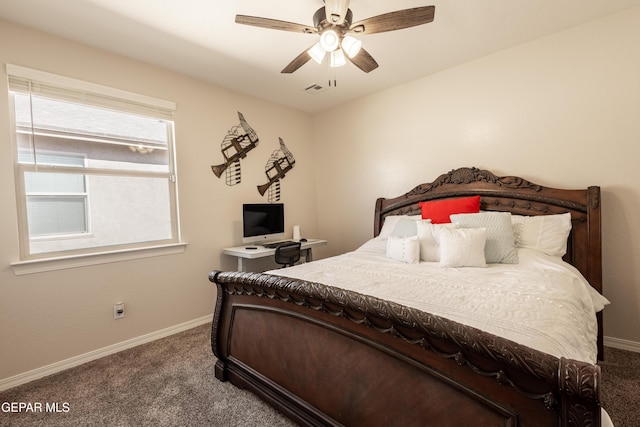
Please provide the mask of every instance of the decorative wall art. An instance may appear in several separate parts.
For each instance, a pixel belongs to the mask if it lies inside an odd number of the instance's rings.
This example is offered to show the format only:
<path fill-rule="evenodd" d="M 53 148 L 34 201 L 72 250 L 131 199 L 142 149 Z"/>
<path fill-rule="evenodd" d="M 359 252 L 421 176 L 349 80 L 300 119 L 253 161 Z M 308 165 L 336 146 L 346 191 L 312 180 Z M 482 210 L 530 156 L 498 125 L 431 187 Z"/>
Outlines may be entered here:
<path fill-rule="evenodd" d="M 241 112 L 237 112 L 240 121 L 239 125 L 234 126 L 225 137 L 221 145 L 221 151 L 225 159 L 224 163 L 217 165 L 212 165 L 211 168 L 214 173 L 219 179 L 224 171 L 225 173 L 225 183 L 230 186 L 236 185 L 241 182 L 241 171 L 240 160 L 246 157 L 247 153 L 258 145 L 259 139 L 256 133 L 247 122 Z"/>
<path fill-rule="evenodd" d="M 295 160 L 292 154 L 287 148 L 282 139 L 279 137 L 280 149 L 274 151 L 265 166 L 265 173 L 269 181 L 265 184 L 257 186 L 260 195 L 264 195 L 269 189 L 268 200 L 270 203 L 280 201 L 280 180 L 284 178 L 286 173 L 292 169 L 295 164 Z"/>

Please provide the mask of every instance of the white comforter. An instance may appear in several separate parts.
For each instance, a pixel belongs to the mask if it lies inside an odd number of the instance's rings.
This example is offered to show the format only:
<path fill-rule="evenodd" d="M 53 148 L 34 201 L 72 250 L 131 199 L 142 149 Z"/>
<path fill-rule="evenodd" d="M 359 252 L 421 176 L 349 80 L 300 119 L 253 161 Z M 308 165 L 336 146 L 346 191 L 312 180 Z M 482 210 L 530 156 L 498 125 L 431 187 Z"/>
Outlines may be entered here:
<path fill-rule="evenodd" d="M 519 264 L 491 264 L 486 268 L 441 268 L 438 263 L 426 262 L 406 264 L 386 258 L 386 238 L 374 238 L 355 251 L 346 254 L 270 272 L 342 288 L 392 301 L 471 326 L 553 355 L 593 363 L 597 362 L 597 326 L 595 314 L 609 302 L 590 286 L 577 269 L 559 259 L 530 249 L 518 249 Z"/>

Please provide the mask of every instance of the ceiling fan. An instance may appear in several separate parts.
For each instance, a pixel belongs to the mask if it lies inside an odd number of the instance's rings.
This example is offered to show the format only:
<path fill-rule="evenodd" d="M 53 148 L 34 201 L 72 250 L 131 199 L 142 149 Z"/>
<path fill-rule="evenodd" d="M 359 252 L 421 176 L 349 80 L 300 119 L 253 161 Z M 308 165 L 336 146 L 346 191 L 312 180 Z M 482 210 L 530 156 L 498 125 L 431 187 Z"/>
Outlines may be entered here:
<path fill-rule="evenodd" d="M 435 6 L 425 6 L 395 11 L 368 18 L 354 23 L 352 11 L 349 7 L 349 0 L 324 0 L 325 6 L 317 10 L 313 16 L 313 26 L 306 25 L 266 18 L 242 15 L 236 15 L 235 23 L 271 29 L 309 34 L 316 34 L 320 36 L 320 40 L 295 58 L 283 69 L 280 73 L 292 73 L 313 58 L 317 63 L 322 63 L 325 55 L 329 54 L 330 66 L 335 67 L 344 65 L 348 60 L 366 73 L 376 69 L 378 65 L 374 58 L 362 47 L 362 42 L 350 34 L 372 34 L 398 30 L 428 23 L 434 20 Z"/>

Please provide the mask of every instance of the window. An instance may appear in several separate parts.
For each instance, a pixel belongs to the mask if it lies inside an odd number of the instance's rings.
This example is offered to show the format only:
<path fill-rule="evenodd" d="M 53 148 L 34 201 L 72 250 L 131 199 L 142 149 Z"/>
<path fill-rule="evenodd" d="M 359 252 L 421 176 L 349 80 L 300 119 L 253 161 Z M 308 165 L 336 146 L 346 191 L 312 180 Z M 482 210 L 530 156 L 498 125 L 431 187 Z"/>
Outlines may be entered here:
<path fill-rule="evenodd" d="M 88 232 L 87 213 L 87 195 L 84 175 L 56 173 L 47 174 L 30 172 L 26 172 L 24 178 L 29 234 L 32 238 L 65 234 L 79 234 Z M 80 156 L 52 154 L 43 153 L 39 155 L 41 163 L 51 166 L 84 166 L 84 158 Z M 18 152 L 19 163 L 32 163 L 24 152 Z"/>
<path fill-rule="evenodd" d="M 179 236 L 172 115 L 175 107 L 173 103 L 12 65 L 7 65 L 16 157 L 16 192 L 19 206 L 18 221 L 21 242 L 21 260 L 101 253 L 179 243 Z"/>

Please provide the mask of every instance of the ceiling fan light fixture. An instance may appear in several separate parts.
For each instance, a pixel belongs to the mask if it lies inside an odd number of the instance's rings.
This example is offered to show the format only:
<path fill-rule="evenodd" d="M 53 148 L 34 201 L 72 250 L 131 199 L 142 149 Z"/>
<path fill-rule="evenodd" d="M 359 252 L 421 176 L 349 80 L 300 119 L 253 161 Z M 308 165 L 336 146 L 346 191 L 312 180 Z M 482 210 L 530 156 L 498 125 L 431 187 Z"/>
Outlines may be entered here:
<path fill-rule="evenodd" d="M 344 54 L 341 48 L 336 50 L 330 53 L 330 66 L 333 67 L 340 67 L 346 65 L 347 62 Z"/>
<path fill-rule="evenodd" d="M 350 58 L 354 58 L 359 52 L 362 46 L 362 42 L 354 37 L 347 35 L 342 40 L 341 46 L 344 51 Z"/>
<path fill-rule="evenodd" d="M 326 52 L 330 52 L 334 51 L 338 47 L 340 40 L 338 34 L 333 30 L 330 29 L 323 32 L 320 37 L 320 42 L 319 42 L 322 47 Z"/>
<path fill-rule="evenodd" d="M 321 64 L 324 58 L 326 52 L 322 47 L 320 43 L 319 42 L 314 45 L 308 50 L 308 53 L 311 57 L 316 63 Z"/>
<path fill-rule="evenodd" d="M 291 74 L 312 59 L 321 64 L 329 51 L 330 57 L 328 61 L 332 67 L 344 65 L 348 61 L 364 72 L 368 73 L 378 68 L 378 64 L 372 56 L 362 47 L 362 43 L 350 35 L 384 33 L 413 27 L 429 23 L 434 20 L 435 6 L 426 6 L 397 10 L 370 17 L 354 23 L 352 10 L 348 8 L 351 0 L 324 0 L 324 6 L 317 9 L 313 15 L 313 26 L 255 16 L 236 15 L 235 23 L 276 30 L 307 34 L 311 34 L 319 37 L 319 45 L 324 53 L 318 51 L 318 47 L 314 45 L 301 52 L 280 72 L 284 74 Z"/>

